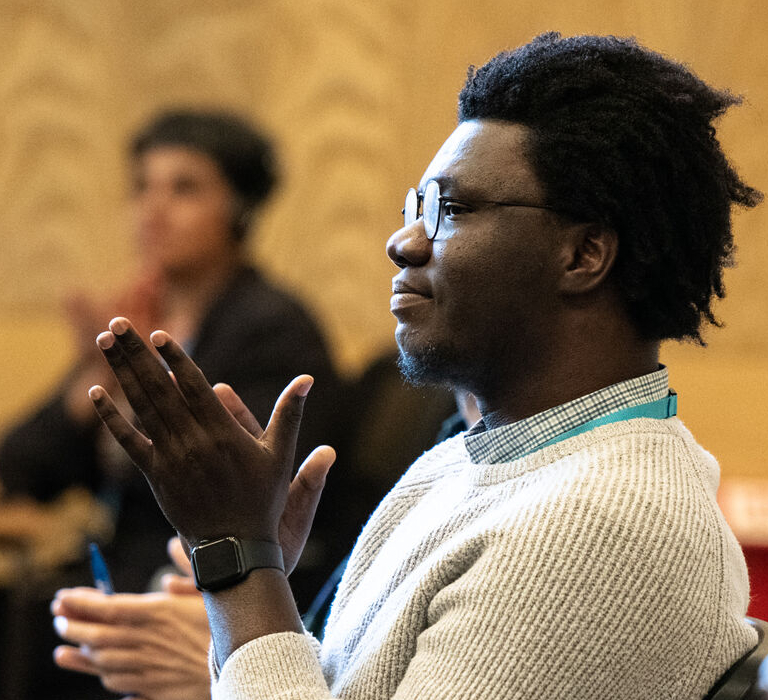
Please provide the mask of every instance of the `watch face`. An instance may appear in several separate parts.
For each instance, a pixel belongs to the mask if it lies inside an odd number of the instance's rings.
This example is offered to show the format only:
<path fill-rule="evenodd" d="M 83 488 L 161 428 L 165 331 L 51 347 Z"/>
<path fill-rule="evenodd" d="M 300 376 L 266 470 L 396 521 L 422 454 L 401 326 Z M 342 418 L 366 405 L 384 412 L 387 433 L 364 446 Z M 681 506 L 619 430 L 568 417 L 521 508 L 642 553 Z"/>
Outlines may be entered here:
<path fill-rule="evenodd" d="M 243 566 L 238 542 L 233 538 L 224 538 L 213 542 L 200 545 L 194 549 L 192 560 L 196 582 L 199 588 L 211 590 L 235 581 L 243 576 Z"/>

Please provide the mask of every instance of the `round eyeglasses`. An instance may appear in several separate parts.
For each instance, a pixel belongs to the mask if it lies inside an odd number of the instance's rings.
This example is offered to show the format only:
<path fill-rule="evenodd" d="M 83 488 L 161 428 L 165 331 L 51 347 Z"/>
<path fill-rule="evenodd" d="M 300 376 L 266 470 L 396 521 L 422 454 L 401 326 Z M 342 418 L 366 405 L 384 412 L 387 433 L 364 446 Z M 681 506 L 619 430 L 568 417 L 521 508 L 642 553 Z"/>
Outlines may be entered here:
<path fill-rule="evenodd" d="M 509 201 L 475 200 L 461 200 L 451 197 L 441 195 L 439 183 L 432 178 L 426 183 L 423 193 L 419 193 L 415 188 L 410 188 L 406 194 L 404 207 L 402 211 L 404 218 L 404 225 L 408 226 L 415 222 L 419 217 L 423 215 L 425 232 L 429 240 L 433 240 L 436 236 L 445 212 L 446 207 L 456 205 L 460 207 L 475 208 L 480 204 L 494 206 L 501 206 L 553 210 L 553 206 L 542 204 L 532 204 Z"/>

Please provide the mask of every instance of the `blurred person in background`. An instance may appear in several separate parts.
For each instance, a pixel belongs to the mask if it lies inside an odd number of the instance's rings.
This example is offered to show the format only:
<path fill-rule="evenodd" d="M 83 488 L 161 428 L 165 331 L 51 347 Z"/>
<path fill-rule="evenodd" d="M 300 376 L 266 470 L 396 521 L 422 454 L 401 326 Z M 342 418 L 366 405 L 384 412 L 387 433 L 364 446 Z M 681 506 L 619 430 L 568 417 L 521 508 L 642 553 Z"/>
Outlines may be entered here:
<path fill-rule="evenodd" d="M 114 298 L 89 299 L 77 294 L 66 305 L 80 349 L 78 359 L 49 402 L 10 430 L 0 446 L 0 476 L 4 500 L 0 525 L 0 536 L 5 522 L 10 534 L 53 539 L 51 505 L 72 492 L 91 494 L 95 508 L 109 514 L 114 535 L 100 528 L 117 591 L 144 591 L 156 569 L 165 563 L 166 541 L 174 534 L 159 510 L 149 488 L 107 436 L 87 396 L 87 388 L 97 382 L 116 387 L 110 371 L 93 342 L 97 330 L 116 313 L 132 314 L 144 334 L 160 326 L 172 329 L 211 382 L 224 382 L 234 387 L 251 412 L 266 424 L 275 394 L 297 373 L 311 370 L 326 395 L 335 393 L 337 379 L 320 330 L 298 300 L 276 287 L 247 262 L 246 240 L 258 213 L 275 186 L 278 175 L 272 144 L 243 119 L 223 112 L 178 109 L 158 114 L 133 137 L 129 151 L 132 180 L 131 205 L 140 264 L 135 280 L 110 270 L 106 290 L 125 289 Z M 325 398 L 318 395 L 315 419 L 298 450 L 304 453 L 332 428 Z M 307 603 L 315 592 L 314 580 L 304 588 L 299 574 L 297 595 Z M 25 532 L 19 534 L 18 513 L 24 513 Z"/>
<path fill-rule="evenodd" d="M 277 170 L 272 145 L 243 120 L 225 113 L 179 110 L 160 114 L 135 135 L 131 145 L 132 190 L 131 201 L 142 272 L 118 300 L 88 300 L 80 295 L 67 304 L 81 349 L 78 360 L 53 399 L 8 434 L 0 449 L 0 477 L 7 497 L 26 496 L 47 502 L 73 485 L 84 485 L 114 508 L 117 521 L 113 570 L 117 589 L 143 591 L 156 567 L 164 562 L 165 543 L 172 534 L 143 481 L 107 439 L 86 393 L 95 380 L 115 384 L 93 341 L 95 330 L 122 308 L 132 312 L 144 333 L 160 325 L 172 328 L 211 382 L 230 383 L 252 412 L 265 422 L 271 410 L 272 397 L 303 367 L 334 383 L 335 375 L 321 333 L 300 302 L 275 287 L 247 262 L 245 242 L 254 217 L 276 184 Z M 329 427 L 319 410 L 318 434 Z M 137 546 L 143 555 L 123 558 Z"/>

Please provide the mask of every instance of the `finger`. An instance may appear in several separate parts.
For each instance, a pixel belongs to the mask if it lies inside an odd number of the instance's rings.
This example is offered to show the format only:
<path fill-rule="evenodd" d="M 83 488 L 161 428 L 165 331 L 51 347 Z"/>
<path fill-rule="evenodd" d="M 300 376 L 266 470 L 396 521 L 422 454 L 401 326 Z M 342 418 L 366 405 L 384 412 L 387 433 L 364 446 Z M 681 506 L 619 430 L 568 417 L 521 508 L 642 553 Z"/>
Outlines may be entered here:
<path fill-rule="evenodd" d="M 61 668 L 91 675 L 99 675 L 99 670 L 91 661 L 87 656 L 83 654 L 79 648 L 66 645 L 56 646 L 53 654 L 54 662 Z"/>
<path fill-rule="evenodd" d="M 73 644 L 83 645 L 93 649 L 105 647 L 124 647 L 133 648 L 141 645 L 143 636 L 138 631 L 137 627 L 87 622 L 62 616 L 56 616 L 53 620 L 53 625 L 58 635 L 64 640 Z"/>
<path fill-rule="evenodd" d="M 173 426 L 177 424 L 186 405 L 171 374 L 161 362 L 153 350 L 146 345 L 129 320 L 124 317 L 115 317 L 109 324 L 110 329 L 114 335 L 116 342 L 139 382 L 162 417 L 166 418 L 169 413 L 173 413 Z"/>
<path fill-rule="evenodd" d="M 163 595 L 159 593 L 135 594 L 127 593 L 108 595 L 94 589 L 78 588 L 74 589 L 63 589 L 57 592 L 52 608 L 55 615 L 74 620 L 80 620 L 109 625 L 139 625 L 153 620 L 158 607 L 162 605 Z"/>
<path fill-rule="evenodd" d="M 50 606 L 51 613 L 55 616 L 61 615 L 66 616 L 74 616 L 74 611 L 68 606 L 66 601 L 70 600 L 74 597 L 82 595 L 88 596 L 92 595 L 103 596 L 105 594 L 97 589 L 90 587 L 77 587 L 73 588 L 67 588 L 59 589 L 55 594 Z"/>
<path fill-rule="evenodd" d="M 113 344 L 105 354 L 119 381 L 127 398 L 150 437 L 154 440 L 165 440 L 171 431 L 175 434 L 181 434 L 193 428 L 195 423 L 187 405 L 163 366 L 141 339 L 125 317 L 116 317 L 109 323 Z M 100 334 L 99 339 L 101 348 L 111 340 L 106 334 Z"/>
<path fill-rule="evenodd" d="M 336 459 L 336 452 L 332 447 L 325 445 L 317 448 L 304 460 L 294 480 L 297 490 L 306 495 L 322 492 L 328 472 Z M 290 489 L 294 489 L 293 482 Z"/>
<path fill-rule="evenodd" d="M 164 424 L 157 411 L 155 406 L 144 390 L 116 340 L 116 335 L 109 330 L 98 335 L 96 339 L 97 346 L 108 363 L 114 375 L 135 413 L 146 426 L 155 430 Z"/>
<path fill-rule="evenodd" d="M 89 661 L 101 676 L 110 675 L 114 676 L 118 674 L 134 676 L 142 675 L 142 672 L 150 670 L 155 658 L 145 656 L 146 650 L 129 649 L 108 647 L 104 648 L 95 648 L 84 646 L 79 649 L 81 656 Z M 137 683 L 132 680 L 128 684 L 116 689 L 121 692 L 138 690 Z"/>
<path fill-rule="evenodd" d="M 65 646 L 60 646 L 54 649 L 54 661 L 60 668 L 96 676 L 102 676 L 102 684 L 108 689 L 118 693 L 133 692 L 141 683 L 133 667 L 129 666 L 126 673 L 113 672 L 90 659 L 87 653 L 75 647 Z M 125 697 L 121 700 L 143 700 L 138 696 Z"/>
<path fill-rule="evenodd" d="M 69 596 L 82 594 L 87 595 L 94 593 L 97 595 L 105 595 L 93 587 L 79 586 L 80 587 L 66 588 L 62 588 L 57 590 L 54 595 L 54 598 L 51 604 L 51 611 L 55 613 L 54 607 L 61 604 L 61 599 Z"/>
<path fill-rule="evenodd" d="M 167 546 L 167 551 L 172 562 L 178 569 L 188 576 L 192 576 L 192 569 L 191 564 L 182 544 L 181 539 L 177 536 L 169 539 Z"/>
<path fill-rule="evenodd" d="M 258 421 L 230 385 L 219 383 L 212 388 L 221 402 L 240 424 L 244 428 L 252 435 L 257 438 L 260 438 L 264 432 Z"/>
<path fill-rule="evenodd" d="M 155 331 L 150 335 L 150 340 L 171 369 L 177 386 L 187 404 L 199 423 L 207 425 L 231 420 L 231 414 L 224 407 L 214 392 L 199 368 L 173 339 L 164 331 Z"/>
<path fill-rule="evenodd" d="M 301 375 L 293 380 L 282 392 L 276 403 L 268 424 L 264 432 L 263 439 L 267 446 L 278 454 L 282 454 L 289 458 L 289 464 L 292 469 L 298 434 L 302 418 L 304 403 L 314 381 L 310 375 Z"/>
<path fill-rule="evenodd" d="M 125 451 L 132 461 L 144 471 L 151 466 L 152 448 L 152 442 L 132 425 L 119 411 L 108 393 L 103 387 L 96 385 L 89 390 L 88 394 L 99 416 L 115 439 Z"/>
<path fill-rule="evenodd" d="M 102 684 L 106 688 L 116 693 L 134 693 L 143 685 L 141 677 L 141 668 L 137 668 L 135 652 L 125 658 L 111 658 L 103 655 L 92 658 L 94 654 L 93 650 L 87 649 L 80 649 L 68 646 L 58 646 L 54 651 L 54 660 L 57 665 L 62 668 L 101 677 Z M 139 696 L 132 696 L 136 700 L 140 700 Z M 129 697 L 122 700 L 130 700 Z"/>
<path fill-rule="evenodd" d="M 151 691 L 153 684 L 162 679 L 162 673 L 153 668 L 153 658 L 146 655 L 146 650 L 107 649 L 60 647 L 61 651 L 54 651 L 54 658 L 60 666 L 99 676 L 104 687 L 116 693 L 131 693 L 131 697 L 142 698 L 144 690 Z"/>

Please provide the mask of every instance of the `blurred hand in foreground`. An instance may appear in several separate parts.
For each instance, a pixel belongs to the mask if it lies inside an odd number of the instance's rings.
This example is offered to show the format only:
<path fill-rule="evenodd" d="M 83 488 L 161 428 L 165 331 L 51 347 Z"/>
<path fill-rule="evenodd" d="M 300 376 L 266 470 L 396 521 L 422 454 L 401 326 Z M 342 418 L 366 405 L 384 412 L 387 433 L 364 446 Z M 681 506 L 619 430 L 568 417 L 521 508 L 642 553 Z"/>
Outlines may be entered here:
<path fill-rule="evenodd" d="M 62 668 L 98 676 L 106 689 L 146 700 L 210 700 L 210 684 L 207 657 L 210 635 L 202 596 L 191 586 L 183 587 L 184 577 L 172 575 L 164 580 L 164 591 L 159 593 L 106 595 L 92 588 L 65 589 L 58 592 L 51 606 L 54 614 L 54 626 L 61 637 L 72 644 L 56 647 L 53 660 Z"/>

